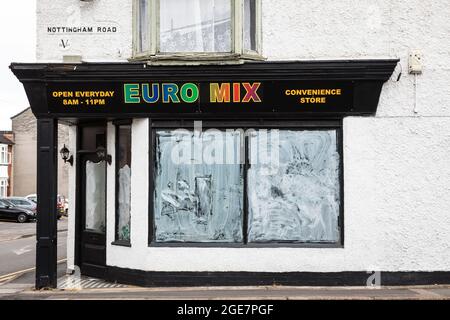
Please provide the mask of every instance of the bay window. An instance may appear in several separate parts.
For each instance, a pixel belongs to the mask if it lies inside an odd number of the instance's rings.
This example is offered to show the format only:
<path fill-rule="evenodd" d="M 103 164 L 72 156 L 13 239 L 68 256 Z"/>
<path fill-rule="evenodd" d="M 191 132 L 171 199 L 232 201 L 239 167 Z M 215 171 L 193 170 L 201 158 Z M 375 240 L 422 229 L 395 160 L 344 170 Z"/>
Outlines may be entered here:
<path fill-rule="evenodd" d="M 219 59 L 221 60 L 245 58 L 259 59 L 260 45 L 260 0 L 134 0 L 134 47 L 133 58 L 138 59 L 178 59 L 201 60 Z"/>
<path fill-rule="evenodd" d="M 164 53 L 169 52 L 231 52 L 231 31 L 232 27 L 231 14 L 231 0 L 217 0 L 213 1 L 207 0 L 164 0 L 160 2 L 160 51 Z M 193 14 L 186 14 L 189 12 Z"/>
<path fill-rule="evenodd" d="M 244 0 L 243 31 L 244 39 L 243 46 L 244 52 L 256 52 L 258 51 L 257 47 L 257 43 L 259 34 L 259 26 L 260 20 L 258 19 L 260 7 L 259 4 L 257 6 L 257 0 Z"/>

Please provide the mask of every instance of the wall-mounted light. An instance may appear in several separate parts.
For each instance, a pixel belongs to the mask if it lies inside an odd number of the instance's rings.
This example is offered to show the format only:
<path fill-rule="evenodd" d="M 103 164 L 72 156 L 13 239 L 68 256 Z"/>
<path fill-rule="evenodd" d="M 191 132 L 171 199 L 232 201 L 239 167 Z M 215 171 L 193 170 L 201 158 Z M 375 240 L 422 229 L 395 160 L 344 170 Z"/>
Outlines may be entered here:
<path fill-rule="evenodd" d="M 103 147 L 98 147 L 96 150 L 97 157 L 101 160 L 99 161 L 106 161 L 110 166 L 112 162 L 112 156 L 108 154 L 107 153 L 106 149 Z"/>
<path fill-rule="evenodd" d="M 68 162 L 72 167 L 73 163 L 73 157 L 70 153 L 69 149 L 64 144 L 60 151 L 60 154 L 62 158 L 63 161 L 64 159 L 64 163 L 66 163 Z"/>

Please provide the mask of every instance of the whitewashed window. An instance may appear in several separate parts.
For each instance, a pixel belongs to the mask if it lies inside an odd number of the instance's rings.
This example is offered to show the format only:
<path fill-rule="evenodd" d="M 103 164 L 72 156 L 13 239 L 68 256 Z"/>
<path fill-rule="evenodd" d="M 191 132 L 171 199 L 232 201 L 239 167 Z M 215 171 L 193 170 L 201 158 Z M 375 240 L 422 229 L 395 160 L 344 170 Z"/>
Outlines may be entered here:
<path fill-rule="evenodd" d="M 182 59 L 188 57 L 195 60 L 196 56 L 224 59 L 228 56 L 233 59 L 249 57 L 257 58 L 260 50 L 260 0 L 134 0 L 134 57 L 138 59 L 157 58 L 165 58 Z"/>
<path fill-rule="evenodd" d="M 274 130 L 254 132 L 250 138 L 250 168 L 248 172 L 248 193 L 249 213 L 248 236 L 249 242 L 339 242 L 340 191 L 339 170 L 340 159 L 337 147 L 337 134 L 336 130 L 312 131 Z"/>
<path fill-rule="evenodd" d="M 103 233 L 106 232 L 106 179 L 106 162 L 102 161 L 97 163 L 90 161 L 86 161 L 86 180 L 85 195 L 86 199 L 85 204 L 86 215 L 85 220 L 85 229 L 90 231 Z"/>
<path fill-rule="evenodd" d="M 184 129 L 172 130 L 160 129 L 154 131 L 153 217 L 152 241 L 158 243 L 176 242 L 181 243 L 197 242 L 254 244 L 277 243 L 339 244 L 341 240 L 341 158 L 339 150 L 339 129 L 282 129 L 243 129 L 207 130 L 202 133 Z M 209 161 L 212 151 L 214 155 L 214 162 Z"/>
<path fill-rule="evenodd" d="M 6 145 L 0 145 L 0 164 L 4 164 L 3 165 L 9 164 L 8 153 L 8 146 Z"/>
<path fill-rule="evenodd" d="M 197 135 L 194 131 L 164 130 L 157 130 L 156 135 L 156 156 L 154 198 L 155 242 L 226 242 L 231 243 L 242 242 L 243 236 L 242 228 L 243 210 L 243 167 L 236 159 L 240 159 L 239 148 L 242 137 L 239 133 L 207 132 Z"/>
<path fill-rule="evenodd" d="M 131 216 L 131 124 L 122 124 L 116 126 L 116 180 L 116 240 L 126 242 L 130 242 L 131 222 L 130 224 Z"/>

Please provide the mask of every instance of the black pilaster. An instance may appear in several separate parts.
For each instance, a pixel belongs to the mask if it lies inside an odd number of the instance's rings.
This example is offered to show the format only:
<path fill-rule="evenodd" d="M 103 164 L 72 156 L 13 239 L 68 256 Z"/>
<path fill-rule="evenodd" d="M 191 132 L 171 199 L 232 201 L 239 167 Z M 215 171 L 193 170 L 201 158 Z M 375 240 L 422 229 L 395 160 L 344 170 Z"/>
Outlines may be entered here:
<path fill-rule="evenodd" d="M 56 199 L 57 193 L 57 120 L 53 119 L 38 119 L 37 124 L 37 218 L 36 274 L 36 289 L 51 288 L 56 288 L 57 284 L 57 278 L 56 276 L 57 266 L 57 203 Z"/>

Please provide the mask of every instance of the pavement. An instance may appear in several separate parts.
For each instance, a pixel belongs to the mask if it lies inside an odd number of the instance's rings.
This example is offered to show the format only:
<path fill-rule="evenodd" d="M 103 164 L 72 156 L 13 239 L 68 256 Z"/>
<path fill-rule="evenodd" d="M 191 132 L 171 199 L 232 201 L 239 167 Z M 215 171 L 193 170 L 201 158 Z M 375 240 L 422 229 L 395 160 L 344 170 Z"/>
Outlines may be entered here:
<path fill-rule="evenodd" d="M 7 300 L 450 300 L 450 285 L 440 286 L 379 287 L 296 287 L 274 286 L 240 287 L 185 287 L 163 288 L 146 288 L 116 284 L 93 278 L 72 276 L 65 275 L 65 263 L 59 263 L 58 268 L 58 289 L 37 291 L 33 289 L 34 273 L 29 273 L 0 285 L 0 299 Z"/>
<path fill-rule="evenodd" d="M 0 277 L 0 300 L 7 298 L 8 296 L 17 294 L 19 295 L 26 292 L 34 292 L 35 275 L 35 271 L 34 267 L 27 270 L 18 272 L 12 273 L 7 277 Z M 58 263 L 57 270 L 57 274 L 58 278 L 64 278 L 66 274 L 66 263 L 64 259 Z"/>
<path fill-rule="evenodd" d="M 103 289 L 62 290 L 40 291 L 25 290 L 5 295 L 1 299 L 28 300 L 450 300 L 450 287 L 441 287 L 431 288 L 427 287 L 405 288 L 383 288 L 377 289 L 341 287 L 325 288 L 283 287 L 243 287 L 237 288 L 210 287 L 206 288 L 125 288 Z M 10 289 L 16 290 L 15 285 L 10 285 Z"/>

